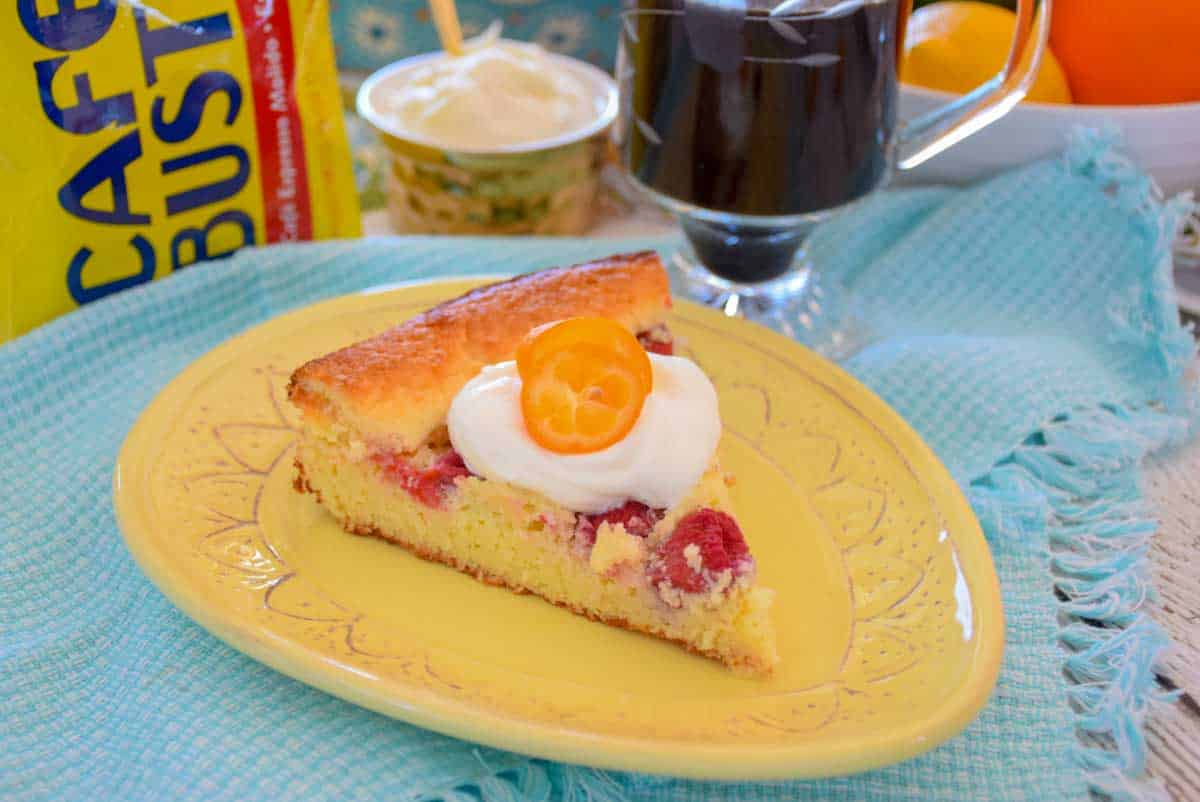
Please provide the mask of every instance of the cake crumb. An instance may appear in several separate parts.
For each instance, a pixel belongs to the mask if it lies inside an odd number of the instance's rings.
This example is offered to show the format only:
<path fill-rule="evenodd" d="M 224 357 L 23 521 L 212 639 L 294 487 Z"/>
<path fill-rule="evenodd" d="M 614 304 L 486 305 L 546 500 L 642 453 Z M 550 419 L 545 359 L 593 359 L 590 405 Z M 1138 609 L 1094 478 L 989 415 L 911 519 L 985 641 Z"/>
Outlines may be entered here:
<path fill-rule="evenodd" d="M 699 547 L 696 543 L 691 543 L 684 548 L 682 553 L 689 568 L 696 573 L 699 574 L 703 572 L 703 564 L 701 552 Z"/>
<path fill-rule="evenodd" d="M 663 580 L 655 585 L 661 600 L 670 607 L 676 609 L 682 608 L 683 604 L 683 595 L 681 591 L 673 586 L 667 581 Z"/>
<path fill-rule="evenodd" d="M 622 564 L 640 564 L 644 558 L 644 539 L 628 533 L 623 525 L 603 522 L 597 530 L 596 537 L 589 559 L 589 564 L 594 571 L 601 574 L 610 574 Z"/>

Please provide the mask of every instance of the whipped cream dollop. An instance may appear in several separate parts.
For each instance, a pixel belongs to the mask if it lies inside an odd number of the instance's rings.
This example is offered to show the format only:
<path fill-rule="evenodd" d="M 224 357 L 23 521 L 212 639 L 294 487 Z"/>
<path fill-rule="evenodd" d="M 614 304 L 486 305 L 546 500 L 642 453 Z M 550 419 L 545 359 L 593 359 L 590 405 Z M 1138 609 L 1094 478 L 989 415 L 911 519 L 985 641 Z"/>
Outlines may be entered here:
<path fill-rule="evenodd" d="M 721 435 L 717 396 L 712 384 L 699 367 L 686 358 L 650 354 L 655 382 L 636 423 L 623 439 L 604 450 L 583 454 L 559 454 L 539 446 L 527 432 L 520 404 L 521 381 L 515 361 L 488 366 L 462 388 L 449 407 L 448 426 L 451 442 L 473 474 L 541 493 L 573 511 L 596 514 L 632 499 L 658 509 L 677 505 L 708 468 Z"/>
<path fill-rule="evenodd" d="M 578 75 L 557 65 L 539 46 L 499 39 L 472 45 L 461 56 L 442 55 L 391 76 L 374 91 L 378 110 L 394 119 L 400 129 L 438 146 L 476 150 L 525 144 L 575 132 L 593 122 L 603 110 L 606 99 Z"/>

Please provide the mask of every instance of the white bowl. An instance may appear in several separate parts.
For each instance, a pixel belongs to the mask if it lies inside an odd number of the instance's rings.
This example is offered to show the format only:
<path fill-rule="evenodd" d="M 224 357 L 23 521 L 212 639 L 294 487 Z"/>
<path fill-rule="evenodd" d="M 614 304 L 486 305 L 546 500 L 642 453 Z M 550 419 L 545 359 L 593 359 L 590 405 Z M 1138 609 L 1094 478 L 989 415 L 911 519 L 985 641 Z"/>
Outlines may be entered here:
<path fill-rule="evenodd" d="M 1003 118 L 913 170 L 898 174 L 898 183 L 965 183 L 1063 152 L 1069 133 L 1076 125 L 1100 127 L 1112 122 L 1124 133 L 1125 150 L 1140 167 L 1151 175 L 1168 195 L 1184 190 L 1200 188 L 1200 102 L 1146 106 L 1095 106 L 1023 103 L 1013 109 Z M 955 99 L 953 94 L 902 84 L 900 92 L 900 119 L 912 119 Z"/>

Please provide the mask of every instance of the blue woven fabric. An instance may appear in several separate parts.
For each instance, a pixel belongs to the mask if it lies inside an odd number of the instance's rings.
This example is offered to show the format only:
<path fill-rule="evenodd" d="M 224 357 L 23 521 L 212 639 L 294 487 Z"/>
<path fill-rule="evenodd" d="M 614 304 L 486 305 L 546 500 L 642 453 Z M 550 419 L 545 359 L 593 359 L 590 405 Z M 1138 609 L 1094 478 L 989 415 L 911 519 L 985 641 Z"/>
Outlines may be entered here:
<path fill-rule="evenodd" d="M 111 469 L 121 441 L 143 407 L 184 366 L 230 336 L 283 311 L 378 283 L 467 273 L 520 271 L 648 244 L 610 241 L 413 239 L 289 246 L 251 251 L 97 303 L 0 349 L 0 676 L 0 798 L 7 800 L 594 800 L 1057 800 L 1085 798 L 1089 786 L 1130 798 L 1153 798 L 1154 788 L 1140 783 L 1142 718 L 1158 703 L 1151 668 L 1166 639 L 1139 608 L 1146 595 L 1145 541 L 1154 528 L 1136 484 L 1139 459 L 1184 434 L 1191 396 L 1182 379 L 1193 346 L 1174 318 L 1166 242 L 1183 207 L 1157 203 L 1148 184 L 1101 143 L 1078 143 L 1069 155 L 966 190 L 920 190 L 885 194 L 818 232 L 812 250 L 829 275 L 855 288 L 877 340 L 846 364 L 921 431 L 965 488 L 987 531 L 1001 579 L 1007 616 L 1006 653 L 996 693 L 967 732 L 915 761 L 856 776 L 825 781 L 752 784 L 702 783 L 563 766 L 457 742 L 354 707 L 267 669 L 212 638 L 171 606 L 138 570 L 124 547 L 110 502 Z M 1098 733 L 1105 748 L 1083 747 L 1078 732 Z"/>

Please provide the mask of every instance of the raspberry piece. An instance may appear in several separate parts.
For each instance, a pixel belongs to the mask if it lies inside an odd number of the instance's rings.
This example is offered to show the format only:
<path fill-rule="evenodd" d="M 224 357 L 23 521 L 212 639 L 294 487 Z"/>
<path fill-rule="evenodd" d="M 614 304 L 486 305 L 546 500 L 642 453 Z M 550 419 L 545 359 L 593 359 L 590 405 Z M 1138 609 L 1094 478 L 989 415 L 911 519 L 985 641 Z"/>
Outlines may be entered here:
<path fill-rule="evenodd" d="M 417 468 L 405 457 L 394 452 L 377 452 L 370 457 L 387 478 L 398 483 L 414 498 L 429 507 L 442 508 L 446 495 L 455 485 L 456 479 L 472 475 L 460 455 L 452 449 L 439 457 L 428 469 Z"/>
<path fill-rule="evenodd" d="M 662 518 L 664 511 L 651 508 L 646 504 L 632 500 L 627 500 L 623 505 L 598 514 L 586 516 L 597 529 L 601 524 L 606 522 L 612 525 L 622 524 L 628 533 L 640 537 L 647 537 L 655 525 Z"/>
<path fill-rule="evenodd" d="M 575 537 L 581 544 L 589 548 L 594 545 L 597 536 L 596 525 L 591 521 L 590 517 L 582 514 L 577 514 L 576 518 Z"/>
<path fill-rule="evenodd" d="M 705 591 L 716 575 L 730 569 L 735 577 L 747 572 L 753 564 L 748 548 L 741 531 L 734 519 L 724 512 L 706 508 L 692 512 L 682 518 L 670 536 L 659 544 L 650 560 L 648 574 L 651 583 L 656 586 L 663 582 L 681 591 L 693 593 Z"/>
<path fill-rule="evenodd" d="M 639 501 L 629 500 L 622 505 L 597 514 L 586 515 L 582 514 L 577 515 L 576 536 L 588 546 L 594 545 L 598 528 L 606 522 L 612 525 L 622 524 L 627 533 L 639 537 L 647 537 L 664 514 L 664 510 L 651 508 Z"/>
<path fill-rule="evenodd" d="M 447 453 L 442 455 L 427 473 L 436 474 L 442 479 L 452 480 L 458 478 L 472 475 L 460 454 L 451 448 Z"/>
<path fill-rule="evenodd" d="M 668 355 L 674 355 L 674 342 L 669 332 L 663 325 L 650 330 L 641 332 L 637 336 L 639 341 L 647 352 Z"/>

